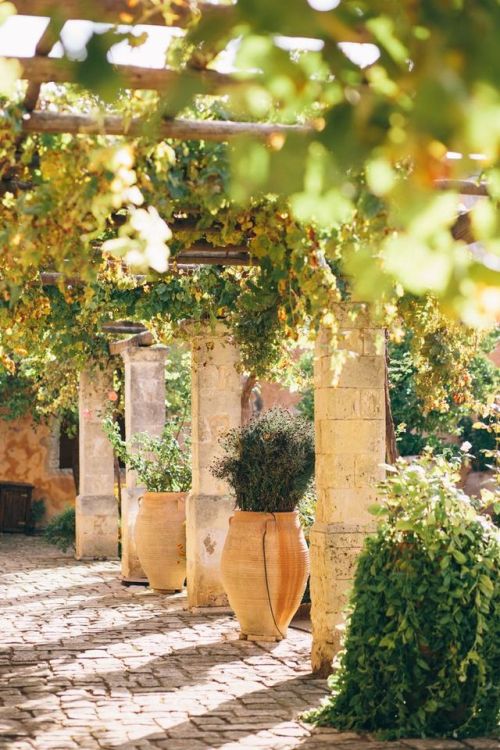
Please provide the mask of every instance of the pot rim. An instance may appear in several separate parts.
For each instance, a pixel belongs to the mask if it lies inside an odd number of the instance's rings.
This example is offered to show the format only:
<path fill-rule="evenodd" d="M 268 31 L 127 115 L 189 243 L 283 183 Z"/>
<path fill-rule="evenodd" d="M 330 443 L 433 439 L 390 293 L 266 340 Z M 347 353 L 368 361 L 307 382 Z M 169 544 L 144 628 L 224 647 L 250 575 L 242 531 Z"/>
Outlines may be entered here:
<path fill-rule="evenodd" d="M 189 494 L 189 491 L 156 492 L 150 491 L 145 491 L 141 497 L 144 499 L 150 500 L 177 499 L 185 497 Z"/>
<path fill-rule="evenodd" d="M 289 516 L 298 516 L 299 512 L 297 509 L 293 511 L 245 511 L 235 508 L 233 512 L 236 515 L 256 517 L 257 516 L 276 516 L 280 517 Z"/>

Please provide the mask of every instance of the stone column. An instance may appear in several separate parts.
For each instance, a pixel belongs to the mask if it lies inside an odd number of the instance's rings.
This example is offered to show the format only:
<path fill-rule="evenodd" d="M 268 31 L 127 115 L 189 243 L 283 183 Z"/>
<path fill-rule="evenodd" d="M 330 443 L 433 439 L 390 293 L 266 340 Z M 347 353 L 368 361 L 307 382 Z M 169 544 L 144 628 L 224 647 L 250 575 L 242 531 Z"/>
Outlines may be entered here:
<path fill-rule="evenodd" d="M 79 494 L 76 500 L 76 559 L 116 558 L 118 553 L 118 506 L 114 493 L 114 468 L 112 447 L 102 429 L 102 421 L 108 400 L 108 394 L 113 389 L 111 369 L 103 371 L 96 368 L 86 370 L 80 374 L 79 397 L 79 449 L 80 481 Z"/>
<path fill-rule="evenodd" d="M 165 363 L 168 349 L 164 346 L 157 345 L 148 347 L 135 346 L 121 351 L 125 366 L 125 429 L 127 443 L 133 442 L 133 436 L 139 433 L 145 432 L 152 436 L 161 436 L 165 423 Z M 138 500 L 145 490 L 139 483 L 135 472 L 127 468 L 126 475 L 126 487 L 122 497 L 121 521 L 122 543 L 122 581 L 126 583 L 143 582 L 147 580 L 137 557 L 134 535 L 134 527 L 138 511 Z"/>
<path fill-rule="evenodd" d="M 341 305 L 338 310 L 339 330 L 336 343 L 326 328 L 320 331 L 316 344 L 314 372 L 315 382 L 316 480 L 318 502 L 316 520 L 311 532 L 311 586 L 313 638 L 312 665 L 314 671 L 324 674 L 330 673 L 333 656 L 339 651 L 343 614 L 358 555 L 365 536 L 374 526 L 374 519 L 366 509 L 377 500 L 376 484 L 384 478 L 385 444 L 385 366 L 383 330 L 374 328 L 366 305 Z"/>
<path fill-rule="evenodd" d="M 196 335 L 192 341 L 192 437 L 193 467 L 192 488 L 187 502 L 187 583 L 189 608 L 227 605 L 227 599 L 220 582 L 220 557 L 227 533 L 229 520 L 234 508 L 234 502 L 225 483 L 214 478 L 210 472 L 210 466 L 220 450 L 218 445 L 219 437 L 230 429 L 241 425 L 241 378 L 236 369 L 239 359 L 239 348 L 231 341 L 223 324 L 218 324 L 214 330 L 208 327 L 203 335 Z"/>

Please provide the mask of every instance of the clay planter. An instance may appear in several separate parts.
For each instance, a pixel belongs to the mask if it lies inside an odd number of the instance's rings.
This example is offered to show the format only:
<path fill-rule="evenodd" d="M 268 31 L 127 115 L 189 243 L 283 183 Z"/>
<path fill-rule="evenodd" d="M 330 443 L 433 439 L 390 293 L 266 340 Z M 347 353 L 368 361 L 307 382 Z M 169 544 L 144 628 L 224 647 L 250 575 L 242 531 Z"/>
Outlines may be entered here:
<path fill-rule="evenodd" d="M 140 500 L 138 514 L 135 526 L 135 538 L 138 557 L 151 587 L 160 592 L 178 591 L 182 589 L 186 576 L 186 558 L 185 501 L 187 492 L 170 492 L 164 493 L 146 492 Z"/>
<path fill-rule="evenodd" d="M 232 517 L 221 560 L 221 574 L 223 586 L 240 625 L 242 639 L 276 641 L 286 637 L 288 625 L 299 606 L 304 592 L 309 572 L 309 553 L 297 512 L 269 513 L 236 511 Z"/>

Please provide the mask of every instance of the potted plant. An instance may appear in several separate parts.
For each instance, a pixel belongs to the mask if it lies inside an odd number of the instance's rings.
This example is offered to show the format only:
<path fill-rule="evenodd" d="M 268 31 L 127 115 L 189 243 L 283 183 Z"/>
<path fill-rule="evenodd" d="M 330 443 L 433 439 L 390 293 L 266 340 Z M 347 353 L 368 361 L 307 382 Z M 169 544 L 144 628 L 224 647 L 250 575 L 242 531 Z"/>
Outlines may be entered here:
<path fill-rule="evenodd" d="M 139 510 L 134 531 L 138 558 L 152 588 L 160 593 L 182 590 L 186 575 L 186 563 L 185 500 L 191 485 L 191 464 L 189 447 L 180 448 L 176 423 L 172 422 L 167 423 L 160 437 L 153 437 L 145 433 L 135 435 L 130 446 L 121 438 L 118 424 L 109 417 L 104 420 L 104 429 L 113 446 L 116 454 L 128 467 L 136 472 L 140 482 L 147 489 L 139 501 Z"/>
<path fill-rule="evenodd" d="M 296 507 L 309 486 L 314 469 L 314 449 L 313 428 L 307 420 L 281 409 L 272 409 L 238 429 L 231 430 L 220 441 L 225 454 L 211 466 L 214 477 L 226 480 L 235 493 L 237 509 L 232 517 L 221 561 L 221 577 L 229 602 L 239 621 L 242 639 L 279 641 L 286 636 L 288 626 L 303 597 L 309 570 L 309 554 Z"/>

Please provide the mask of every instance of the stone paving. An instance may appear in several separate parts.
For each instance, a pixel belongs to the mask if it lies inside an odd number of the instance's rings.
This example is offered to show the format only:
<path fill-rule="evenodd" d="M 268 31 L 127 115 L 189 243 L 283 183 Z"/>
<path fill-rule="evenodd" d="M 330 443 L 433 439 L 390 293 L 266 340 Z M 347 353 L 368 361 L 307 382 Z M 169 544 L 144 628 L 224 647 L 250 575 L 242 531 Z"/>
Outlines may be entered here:
<path fill-rule="evenodd" d="M 291 628 L 289 638 L 279 644 L 255 644 L 239 641 L 235 618 L 221 612 L 190 614 L 184 610 L 184 596 L 163 597 L 140 587 L 125 588 L 119 584 L 117 562 L 81 563 L 56 551 L 37 538 L 0 535 L 0 747 L 12 750 L 60 750 L 105 748 L 110 750 L 155 749 L 177 750 L 262 748 L 271 750 L 332 748 L 336 750 L 459 750 L 491 750 L 500 746 L 493 740 L 471 740 L 466 742 L 407 740 L 396 743 L 381 743 L 368 736 L 309 727 L 296 718 L 305 709 L 317 705 L 327 689 L 324 681 L 312 678 L 309 665 L 310 635 Z"/>

